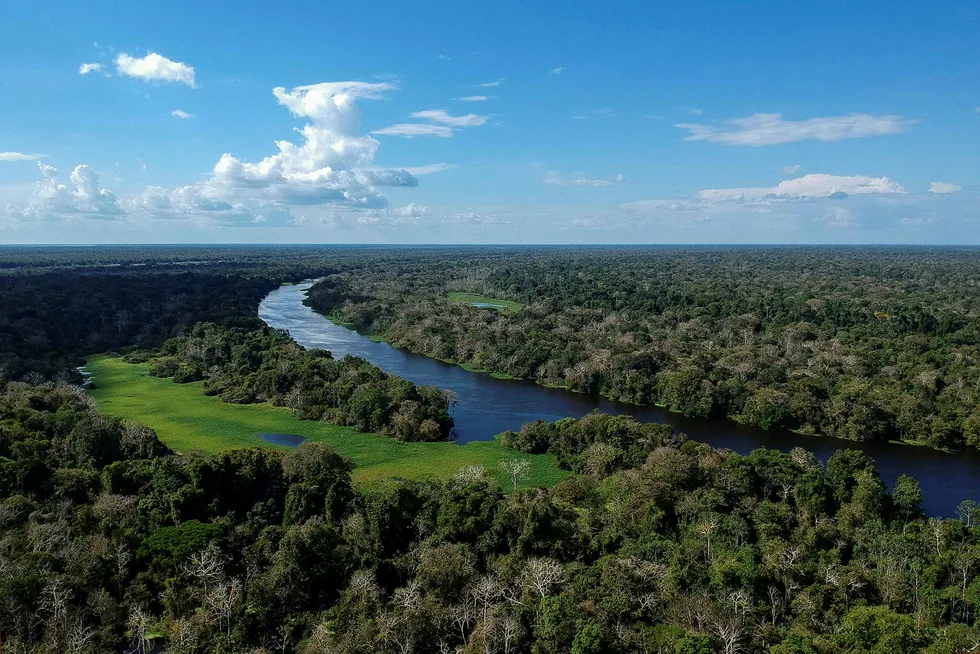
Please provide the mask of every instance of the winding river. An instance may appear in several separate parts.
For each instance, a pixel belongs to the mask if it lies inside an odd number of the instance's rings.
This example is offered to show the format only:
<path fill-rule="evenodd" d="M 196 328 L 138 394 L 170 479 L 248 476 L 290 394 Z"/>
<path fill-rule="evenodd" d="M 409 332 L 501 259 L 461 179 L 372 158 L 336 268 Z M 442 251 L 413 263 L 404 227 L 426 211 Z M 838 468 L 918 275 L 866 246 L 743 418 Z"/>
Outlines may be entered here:
<path fill-rule="evenodd" d="M 923 493 L 923 506 L 928 515 L 953 517 L 960 502 L 966 499 L 980 500 L 980 453 L 967 451 L 953 455 L 925 448 L 880 442 L 861 443 L 782 432 L 770 432 L 719 419 L 696 419 L 650 407 L 635 406 L 598 397 L 540 386 L 531 382 L 499 380 L 486 374 L 470 373 L 460 367 L 403 351 L 331 322 L 302 303 L 311 283 L 284 286 L 268 294 L 259 307 L 259 317 L 272 327 L 288 330 L 294 339 L 304 347 L 328 349 L 338 358 L 348 354 L 361 357 L 389 372 L 419 384 L 432 385 L 453 391 L 458 399 L 454 414 L 458 441 L 490 440 L 497 434 L 510 429 L 518 430 L 523 423 L 538 419 L 550 421 L 566 417 L 580 417 L 596 409 L 613 414 L 631 414 L 641 421 L 667 423 L 696 440 L 742 453 L 764 446 L 786 451 L 799 446 L 811 451 L 822 461 L 841 448 L 859 449 L 875 459 L 883 479 L 890 487 L 902 473 L 919 479 Z"/>

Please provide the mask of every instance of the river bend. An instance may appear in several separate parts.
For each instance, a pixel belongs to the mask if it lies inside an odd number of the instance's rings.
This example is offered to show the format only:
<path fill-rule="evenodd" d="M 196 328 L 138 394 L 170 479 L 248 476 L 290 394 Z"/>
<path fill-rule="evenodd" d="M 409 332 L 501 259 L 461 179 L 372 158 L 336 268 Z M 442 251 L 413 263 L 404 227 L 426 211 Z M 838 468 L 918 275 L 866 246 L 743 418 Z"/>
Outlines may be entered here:
<path fill-rule="evenodd" d="M 489 440 L 506 429 L 518 430 L 523 423 L 539 419 L 551 421 L 566 417 L 580 417 L 596 409 L 613 414 L 631 414 L 641 421 L 667 423 L 696 440 L 744 454 L 761 446 L 787 451 L 800 445 L 824 461 L 836 450 L 844 448 L 859 449 L 874 458 L 884 481 L 891 487 L 901 473 L 915 477 L 921 484 L 924 510 L 930 515 L 953 516 L 959 503 L 966 499 L 980 500 L 980 453 L 972 451 L 949 454 L 925 448 L 881 442 L 861 443 L 782 432 L 770 432 L 721 419 L 696 419 L 650 407 L 641 407 L 560 389 L 551 389 L 526 381 L 499 380 L 486 374 L 468 372 L 458 366 L 403 351 L 331 322 L 302 303 L 312 283 L 283 286 L 269 294 L 259 306 L 259 317 L 271 327 L 287 330 L 298 343 L 306 347 L 330 350 L 337 359 L 348 354 L 361 357 L 387 371 L 418 384 L 433 385 L 454 392 L 458 400 L 454 413 L 458 441 Z"/>

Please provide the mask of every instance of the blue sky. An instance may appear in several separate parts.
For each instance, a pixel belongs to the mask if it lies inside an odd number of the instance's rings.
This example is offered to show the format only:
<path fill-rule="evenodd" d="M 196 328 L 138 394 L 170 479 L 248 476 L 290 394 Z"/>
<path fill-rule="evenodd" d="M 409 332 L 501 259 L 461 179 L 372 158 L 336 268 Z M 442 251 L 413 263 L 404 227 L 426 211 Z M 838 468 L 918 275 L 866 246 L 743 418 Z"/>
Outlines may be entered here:
<path fill-rule="evenodd" d="M 980 6 L 976 2 L 662 3 L 386 3 L 155 3 L 66 3 L 7 0 L 0 9 L 0 243 L 58 242 L 571 243 L 980 243 L 980 55 Z"/>

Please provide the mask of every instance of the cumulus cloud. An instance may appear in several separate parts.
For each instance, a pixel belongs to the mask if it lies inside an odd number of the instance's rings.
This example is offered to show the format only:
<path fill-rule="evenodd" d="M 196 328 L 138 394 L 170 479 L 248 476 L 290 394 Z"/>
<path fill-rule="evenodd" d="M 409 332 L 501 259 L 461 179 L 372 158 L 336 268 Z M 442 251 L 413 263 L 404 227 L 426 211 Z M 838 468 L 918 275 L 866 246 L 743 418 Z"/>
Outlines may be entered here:
<path fill-rule="evenodd" d="M 176 109 L 171 112 L 171 116 L 182 120 L 186 120 L 194 117 L 194 115 L 190 113 L 184 111 L 180 109 Z"/>
<path fill-rule="evenodd" d="M 136 58 L 124 53 L 119 54 L 115 60 L 117 72 L 122 75 L 134 77 L 148 81 L 160 81 L 182 83 L 196 89 L 195 72 L 193 67 L 187 64 L 171 60 L 156 53 L 152 52 L 141 58 Z"/>
<path fill-rule="evenodd" d="M 930 193 L 943 194 L 955 193 L 961 191 L 962 187 L 951 183 L 943 182 L 931 182 L 929 190 Z"/>
<path fill-rule="evenodd" d="M 481 102 L 489 100 L 489 96 L 483 95 L 474 95 L 472 96 L 467 96 L 455 98 L 454 99 L 459 101 L 470 102 Z"/>
<path fill-rule="evenodd" d="M 41 154 L 34 154 L 15 152 L 0 152 L 0 162 L 10 162 L 31 161 L 35 161 L 46 156 Z"/>
<path fill-rule="evenodd" d="M 419 182 L 412 174 L 402 169 L 379 169 L 370 167 L 380 143 L 372 137 L 358 135 L 362 117 L 356 99 L 377 99 L 394 86 L 387 83 L 339 82 L 296 87 L 290 91 L 278 86 L 272 93 L 293 115 L 311 120 L 298 130 L 303 142 L 298 145 L 286 140 L 276 142 L 278 152 L 255 163 L 242 161 L 226 152 L 215 165 L 209 180 L 197 186 L 204 196 L 239 200 L 262 200 L 282 205 L 338 204 L 361 208 L 386 207 L 387 201 L 378 186 L 415 186 Z"/>
<path fill-rule="evenodd" d="M 103 73 L 104 69 L 103 64 L 99 63 L 84 63 L 80 65 L 78 72 L 81 75 L 87 75 L 91 73 Z"/>
<path fill-rule="evenodd" d="M 222 154 L 206 180 L 174 189 L 150 186 L 135 196 L 119 199 L 110 191 L 100 188 L 97 174 L 86 165 L 76 167 L 70 177 L 71 184 L 60 183 L 56 168 L 37 162 L 45 179 L 23 209 L 7 208 L 7 215 L 18 219 L 46 215 L 88 215 L 94 217 L 127 216 L 133 219 L 191 219 L 203 227 L 215 224 L 240 225 L 270 225 L 295 224 L 291 209 L 300 207 L 311 216 L 330 214 L 350 214 L 352 223 L 370 224 L 370 215 L 381 216 L 385 224 L 414 220 L 427 215 L 427 208 L 416 203 L 390 211 L 387 198 L 380 189 L 390 186 L 413 187 L 419 183 L 413 172 L 399 168 L 380 168 L 372 165 L 380 142 L 368 135 L 360 134 L 361 114 L 357 100 L 379 98 L 394 86 L 387 83 L 339 82 L 296 87 L 290 90 L 280 87 L 272 91 L 275 98 L 295 116 L 308 120 L 297 130 L 300 142 L 276 141 L 277 151 L 256 162 L 245 161 L 230 153 Z M 449 169 L 453 165 L 440 163 L 416 168 L 419 175 Z"/>
<path fill-rule="evenodd" d="M 719 201 L 729 200 L 754 201 L 769 198 L 775 199 L 784 198 L 818 198 L 829 197 L 838 198 L 863 194 L 903 194 L 907 192 L 901 185 L 887 177 L 874 178 L 865 176 L 841 176 L 822 174 L 810 174 L 799 178 L 783 181 L 773 187 L 738 188 L 722 189 L 704 189 L 699 194 L 700 199 Z"/>
<path fill-rule="evenodd" d="M 455 164 L 445 163 L 437 163 L 420 166 L 412 167 L 406 167 L 404 170 L 409 173 L 416 176 L 422 176 L 442 172 L 453 169 L 457 167 Z"/>
<path fill-rule="evenodd" d="M 795 174 L 799 172 L 803 167 L 799 165 L 792 165 L 781 168 L 781 172 L 783 176 L 790 176 Z"/>
<path fill-rule="evenodd" d="M 892 115 L 878 116 L 866 114 L 851 114 L 847 116 L 813 118 L 800 121 L 784 121 L 781 114 L 755 114 L 749 117 L 730 120 L 725 127 L 688 123 L 675 124 L 675 127 L 688 130 L 687 141 L 707 141 L 728 145 L 763 146 L 807 140 L 830 141 L 902 133 L 913 121 Z"/>
<path fill-rule="evenodd" d="M 460 116 L 453 116 L 443 110 L 425 110 L 423 111 L 414 112 L 410 115 L 413 118 L 427 120 L 455 127 L 459 127 L 480 126 L 486 123 L 488 119 L 487 115 L 468 114 Z"/>
<path fill-rule="evenodd" d="M 581 172 L 575 172 L 570 174 L 566 174 L 556 171 L 548 171 L 543 178 L 543 183 L 550 186 L 578 186 L 597 187 L 610 186 L 616 183 L 623 182 L 625 178 L 622 173 L 617 174 L 613 179 L 593 178 L 587 176 Z"/>
<path fill-rule="evenodd" d="M 402 123 L 371 131 L 372 134 L 398 136 L 409 138 L 420 136 L 434 136 L 444 138 L 452 138 L 454 131 L 450 126 L 441 125 Z"/>
<path fill-rule="evenodd" d="M 70 185 L 63 184 L 59 179 L 59 171 L 54 167 L 38 162 L 38 166 L 43 178 L 29 200 L 27 206 L 20 211 L 24 218 L 33 218 L 66 217 L 83 214 L 95 217 L 110 218 L 119 216 L 123 211 L 115 194 L 108 190 L 100 188 L 98 174 L 87 165 L 77 165 L 69 176 Z"/>

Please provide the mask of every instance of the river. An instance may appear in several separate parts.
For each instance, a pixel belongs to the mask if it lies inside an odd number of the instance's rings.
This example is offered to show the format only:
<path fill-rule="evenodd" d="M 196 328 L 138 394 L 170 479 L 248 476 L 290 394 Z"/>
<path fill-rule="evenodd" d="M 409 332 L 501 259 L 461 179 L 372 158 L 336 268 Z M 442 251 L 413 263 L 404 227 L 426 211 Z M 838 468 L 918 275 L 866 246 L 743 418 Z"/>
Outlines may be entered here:
<path fill-rule="evenodd" d="M 596 409 L 612 414 L 631 414 L 641 421 L 667 423 L 696 440 L 743 454 L 762 446 L 788 451 L 797 446 L 805 448 L 824 461 L 837 450 L 844 448 L 859 449 L 874 458 L 884 481 L 891 487 L 901 474 L 912 476 L 920 482 L 923 494 L 923 507 L 928 515 L 953 517 L 960 502 L 966 499 L 980 500 L 980 453 L 973 451 L 951 454 L 925 448 L 884 442 L 862 443 L 763 430 L 720 419 L 694 419 L 652 407 L 641 407 L 560 389 L 551 389 L 525 381 L 498 380 L 486 374 L 468 372 L 457 366 L 403 351 L 331 322 L 302 303 L 311 283 L 284 286 L 270 293 L 259 306 L 259 317 L 270 326 L 288 330 L 295 341 L 308 348 L 329 349 L 337 359 L 348 354 L 361 357 L 389 372 L 416 383 L 437 386 L 454 392 L 458 400 L 454 413 L 458 443 L 490 439 L 503 431 L 519 429 L 523 423 L 539 419 L 551 421 L 566 417 L 580 417 Z"/>

